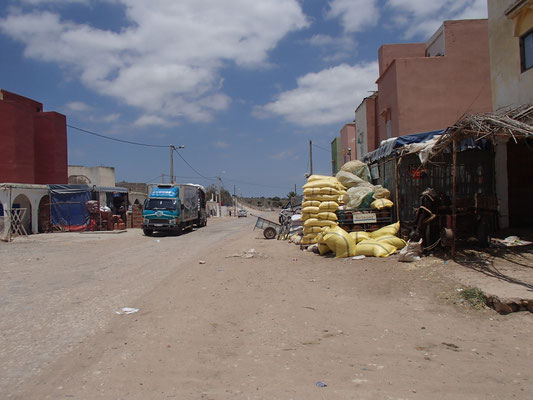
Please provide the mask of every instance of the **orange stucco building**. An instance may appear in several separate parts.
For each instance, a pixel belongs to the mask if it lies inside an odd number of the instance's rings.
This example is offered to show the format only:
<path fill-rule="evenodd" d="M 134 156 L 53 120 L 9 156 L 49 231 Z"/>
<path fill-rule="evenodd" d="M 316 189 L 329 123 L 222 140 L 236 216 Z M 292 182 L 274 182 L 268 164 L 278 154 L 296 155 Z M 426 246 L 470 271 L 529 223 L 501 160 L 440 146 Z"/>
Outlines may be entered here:
<path fill-rule="evenodd" d="M 465 113 L 480 113 L 492 111 L 488 32 L 487 20 L 468 20 L 446 21 L 426 43 L 392 44 L 383 45 L 379 50 L 379 63 L 378 94 L 376 100 L 375 140 L 368 140 L 368 151 L 373 151 L 383 139 L 445 128 L 453 124 Z M 367 137 L 372 136 L 372 132 L 366 131 Z"/>

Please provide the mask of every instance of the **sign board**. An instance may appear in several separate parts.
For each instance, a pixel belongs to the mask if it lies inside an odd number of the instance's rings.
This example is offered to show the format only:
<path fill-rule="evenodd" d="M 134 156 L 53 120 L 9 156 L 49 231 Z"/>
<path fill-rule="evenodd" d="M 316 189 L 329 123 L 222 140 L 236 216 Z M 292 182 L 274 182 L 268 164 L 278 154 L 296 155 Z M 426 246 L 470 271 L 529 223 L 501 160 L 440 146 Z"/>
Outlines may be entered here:
<path fill-rule="evenodd" d="M 376 223 L 377 221 L 377 217 L 375 213 L 355 212 L 353 214 L 353 223 L 355 224 Z"/>

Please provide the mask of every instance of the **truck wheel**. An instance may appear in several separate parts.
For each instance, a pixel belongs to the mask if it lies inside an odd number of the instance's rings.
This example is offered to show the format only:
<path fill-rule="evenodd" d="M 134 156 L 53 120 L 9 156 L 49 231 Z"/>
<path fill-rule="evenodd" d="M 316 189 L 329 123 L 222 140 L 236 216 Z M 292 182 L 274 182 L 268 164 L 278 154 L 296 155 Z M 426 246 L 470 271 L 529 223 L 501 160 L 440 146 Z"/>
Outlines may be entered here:
<path fill-rule="evenodd" d="M 143 227 L 143 231 L 144 235 L 148 236 L 152 236 L 153 232 L 153 230 L 152 229 L 144 228 Z"/>
<path fill-rule="evenodd" d="M 180 236 L 183 232 L 183 224 L 180 222 L 177 227 L 176 232 L 175 230 L 176 235 Z"/>

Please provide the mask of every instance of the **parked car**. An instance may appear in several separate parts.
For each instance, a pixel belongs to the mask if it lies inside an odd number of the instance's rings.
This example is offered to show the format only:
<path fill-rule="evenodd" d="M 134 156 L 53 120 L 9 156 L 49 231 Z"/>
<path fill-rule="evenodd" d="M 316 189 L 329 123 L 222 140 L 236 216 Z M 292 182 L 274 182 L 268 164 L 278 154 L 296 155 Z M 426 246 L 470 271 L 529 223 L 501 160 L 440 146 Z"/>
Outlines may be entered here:
<path fill-rule="evenodd" d="M 243 209 L 242 209 L 238 211 L 238 217 L 247 217 L 247 211 Z"/>

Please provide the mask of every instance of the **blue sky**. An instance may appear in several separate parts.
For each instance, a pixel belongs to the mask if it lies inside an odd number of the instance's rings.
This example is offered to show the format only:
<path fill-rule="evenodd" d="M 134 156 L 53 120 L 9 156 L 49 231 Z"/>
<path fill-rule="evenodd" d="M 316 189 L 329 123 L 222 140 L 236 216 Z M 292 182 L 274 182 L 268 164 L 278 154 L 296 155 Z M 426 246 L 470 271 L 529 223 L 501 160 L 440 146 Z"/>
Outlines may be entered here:
<path fill-rule="evenodd" d="M 171 144 L 186 146 L 174 158 L 176 181 L 212 185 L 220 175 L 224 188 L 246 196 L 284 196 L 296 186 L 299 192 L 309 168 L 309 140 L 313 140 L 313 173 L 331 173 L 330 144 L 345 123 L 353 120 L 355 108 L 369 92 L 376 89 L 378 48 L 384 43 L 425 42 L 445 19 L 487 18 L 486 0 L 222 0 L 3 0 L 0 12 L 0 88 L 43 102 L 45 111 L 57 111 L 65 114 L 69 125 L 122 140 L 166 146 Z M 115 166 L 116 181 L 149 182 L 160 181 L 160 174 L 170 175 L 169 149 L 130 145 L 101 138 L 68 128 L 69 165 Z"/>

